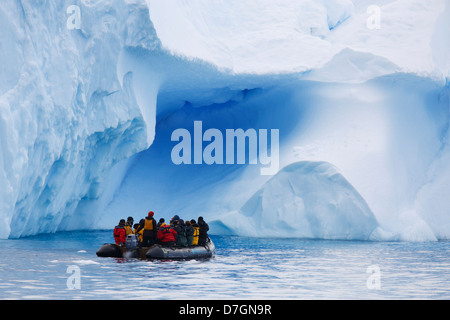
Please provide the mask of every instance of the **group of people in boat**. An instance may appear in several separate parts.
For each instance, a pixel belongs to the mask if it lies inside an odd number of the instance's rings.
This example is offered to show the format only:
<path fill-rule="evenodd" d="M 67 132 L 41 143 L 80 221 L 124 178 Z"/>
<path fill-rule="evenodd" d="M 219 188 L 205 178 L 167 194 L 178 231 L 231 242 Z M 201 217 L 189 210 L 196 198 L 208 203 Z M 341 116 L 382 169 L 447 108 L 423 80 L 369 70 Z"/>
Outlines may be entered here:
<path fill-rule="evenodd" d="M 170 221 L 168 225 L 162 217 L 157 223 L 154 217 L 154 212 L 150 211 L 145 219 L 141 219 L 139 223 L 135 224 L 133 217 L 128 217 L 127 221 L 121 219 L 119 223 L 114 229 L 114 235 L 115 243 L 119 245 L 125 245 L 128 234 L 135 234 L 139 241 L 139 246 L 144 247 L 149 247 L 155 244 L 160 244 L 166 246 L 173 246 L 184 247 L 200 245 L 204 245 L 207 243 L 209 227 L 201 215 L 196 222 L 194 219 L 185 221 L 176 214 Z"/>

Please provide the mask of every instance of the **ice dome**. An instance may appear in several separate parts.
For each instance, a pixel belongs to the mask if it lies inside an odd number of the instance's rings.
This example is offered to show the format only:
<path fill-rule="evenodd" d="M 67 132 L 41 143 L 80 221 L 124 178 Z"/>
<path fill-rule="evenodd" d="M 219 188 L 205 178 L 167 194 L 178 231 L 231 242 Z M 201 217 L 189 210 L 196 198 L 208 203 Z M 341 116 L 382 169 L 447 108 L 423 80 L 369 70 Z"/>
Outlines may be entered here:
<path fill-rule="evenodd" d="M 368 240 L 378 226 L 376 219 L 364 200 L 333 165 L 325 162 L 313 162 L 303 161 L 290 164 L 281 170 L 250 198 L 239 211 L 230 213 L 210 223 L 219 233 L 266 237 L 294 237 L 318 239 L 353 239 Z"/>

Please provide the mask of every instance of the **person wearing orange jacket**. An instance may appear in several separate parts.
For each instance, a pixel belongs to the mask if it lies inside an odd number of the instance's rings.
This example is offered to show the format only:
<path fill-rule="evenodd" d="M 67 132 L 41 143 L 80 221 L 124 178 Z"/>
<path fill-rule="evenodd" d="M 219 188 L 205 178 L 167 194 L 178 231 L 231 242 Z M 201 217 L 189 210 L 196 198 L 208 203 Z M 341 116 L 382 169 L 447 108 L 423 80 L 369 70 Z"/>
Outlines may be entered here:
<path fill-rule="evenodd" d="M 123 219 L 121 219 L 119 223 L 114 229 L 113 236 L 114 234 L 115 243 L 118 245 L 122 245 L 126 243 L 126 232 L 124 226 L 125 228 L 125 220 Z"/>

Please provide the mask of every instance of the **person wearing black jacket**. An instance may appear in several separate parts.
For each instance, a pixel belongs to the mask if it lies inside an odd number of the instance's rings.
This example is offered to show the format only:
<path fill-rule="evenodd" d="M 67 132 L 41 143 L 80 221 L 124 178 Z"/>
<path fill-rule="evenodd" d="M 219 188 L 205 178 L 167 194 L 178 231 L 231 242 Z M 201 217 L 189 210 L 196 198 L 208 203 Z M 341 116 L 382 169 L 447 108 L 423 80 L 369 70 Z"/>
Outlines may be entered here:
<path fill-rule="evenodd" d="M 205 245 L 207 241 L 208 237 L 208 236 L 207 232 L 209 231 L 209 227 L 207 223 L 204 221 L 203 217 L 200 216 L 197 223 L 199 227 L 199 236 L 198 245 Z"/>
<path fill-rule="evenodd" d="M 195 231 L 194 227 L 192 226 L 190 221 L 188 219 L 185 223 L 186 227 L 185 232 L 186 230 L 186 234 L 187 244 L 188 246 L 192 246 L 193 244 L 193 239 Z"/>
<path fill-rule="evenodd" d="M 180 247 L 184 247 L 188 246 L 186 235 L 186 227 L 184 221 L 181 219 L 179 219 L 174 227 L 174 230 L 177 232 L 176 245 Z"/>

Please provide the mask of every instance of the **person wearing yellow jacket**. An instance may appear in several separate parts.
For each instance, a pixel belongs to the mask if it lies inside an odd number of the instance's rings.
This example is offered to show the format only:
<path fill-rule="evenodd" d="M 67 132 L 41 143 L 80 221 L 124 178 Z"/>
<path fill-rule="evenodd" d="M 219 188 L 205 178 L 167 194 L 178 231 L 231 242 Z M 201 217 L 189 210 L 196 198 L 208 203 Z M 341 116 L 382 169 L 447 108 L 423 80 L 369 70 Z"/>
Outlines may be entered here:
<path fill-rule="evenodd" d="M 194 228 L 194 231 L 192 245 L 198 245 L 199 235 L 199 227 L 195 220 L 193 218 L 190 222 L 192 227 Z"/>
<path fill-rule="evenodd" d="M 137 234 L 139 239 L 139 241 L 142 245 L 143 240 L 143 236 L 145 221 L 145 219 L 141 219 L 139 224 L 135 224 L 134 229 L 134 234 Z"/>
<path fill-rule="evenodd" d="M 132 234 L 134 233 L 132 229 L 134 220 L 132 217 L 128 217 L 127 221 L 124 227 L 126 232 L 126 236 L 130 235 L 128 234 Z"/>
<path fill-rule="evenodd" d="M 147 247 L 149 247 L 156 243 L 157 229 L 157 224 L 154 218 L 153 219 L 154 213 L 155 212 L 151 211 L 150 211 L 145 219 L 143 231 L 143 237 L 142 246 Z"/>

